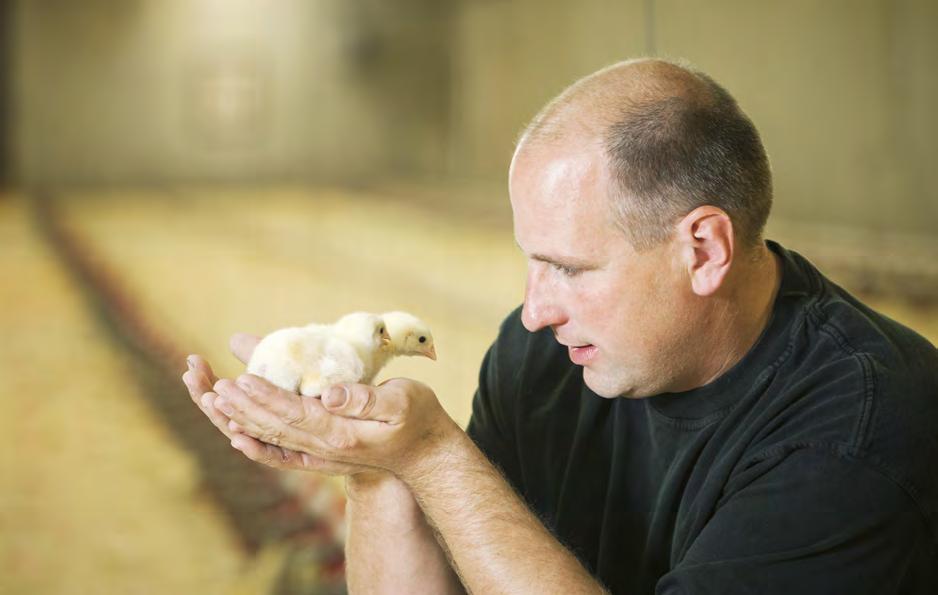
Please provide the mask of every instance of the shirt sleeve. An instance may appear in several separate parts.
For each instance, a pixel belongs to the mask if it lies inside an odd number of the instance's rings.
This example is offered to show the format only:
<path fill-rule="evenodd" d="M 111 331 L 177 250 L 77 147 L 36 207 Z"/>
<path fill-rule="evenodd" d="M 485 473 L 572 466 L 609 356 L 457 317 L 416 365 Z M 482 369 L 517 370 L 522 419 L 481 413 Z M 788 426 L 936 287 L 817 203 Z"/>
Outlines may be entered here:
<path fill-rule="evenodd" d="M 753 469 L 756 478 L 726 499 L 697 535 L 680 562 L 656 584 L 657 595 L 746 593 L 798 595 L 848 593 L 935 593 L 934 577 L 913 576 L 912 570 L 937 566 L 935 543 L 919 508 L 906 490 L 879 471 L 855 459 L 832 452 L 802 448 Z"/>

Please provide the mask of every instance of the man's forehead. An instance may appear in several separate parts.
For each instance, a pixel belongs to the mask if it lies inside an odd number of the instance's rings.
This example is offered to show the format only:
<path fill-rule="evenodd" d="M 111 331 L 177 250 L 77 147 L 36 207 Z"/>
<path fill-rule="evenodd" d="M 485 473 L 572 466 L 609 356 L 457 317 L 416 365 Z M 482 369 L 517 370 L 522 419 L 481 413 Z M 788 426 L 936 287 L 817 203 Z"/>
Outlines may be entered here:
<path fill-rule="evenodd" d="M 512 201 L 515 241 L 525 254 L 538 260 L 569 264 L 574 264 L 583 261 L 600 259 L 611 250 L 616 249 L 620 243 L 626 243 L 626 238 L 613 222 L 613 218 L 603 199 L 596 200 L 572 193 L 564 196 L 553 196 L 532 192 Z"/>
<path fill-rule="evenodd" d="M 579 203 L 594 198 L 598 193 L 605 197 L 605 161 L 600 153 L 590 148 L 573 145 L 557 146 L 546 146 L 542 144 L 532 148 L 526 148 L 518 152 L 513 160 L 509 181 L 509 189 L 512 201 L 521 200 L 557 207 Z"/>

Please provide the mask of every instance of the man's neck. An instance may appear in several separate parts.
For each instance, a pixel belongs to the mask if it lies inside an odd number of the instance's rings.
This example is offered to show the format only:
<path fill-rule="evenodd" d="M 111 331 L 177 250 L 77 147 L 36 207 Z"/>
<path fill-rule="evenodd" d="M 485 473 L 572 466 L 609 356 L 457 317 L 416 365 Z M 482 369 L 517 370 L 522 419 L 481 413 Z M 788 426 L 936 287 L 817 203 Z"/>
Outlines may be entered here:
<path fill-rule="evenodd" d="M 742 359 L 758 341 L 769 322 L 781 279 L 781 259 L 764 244 L 760 254 L 749 262 L 743 261 L 727 296 L 715 305 L 711 314 L 707 319 L 709 323 L 704 335 L 713 339 L 702 344 L 704 351 L 699 354 L 702 364 L 696 385 L 703 386 L 717 379 Z"/>

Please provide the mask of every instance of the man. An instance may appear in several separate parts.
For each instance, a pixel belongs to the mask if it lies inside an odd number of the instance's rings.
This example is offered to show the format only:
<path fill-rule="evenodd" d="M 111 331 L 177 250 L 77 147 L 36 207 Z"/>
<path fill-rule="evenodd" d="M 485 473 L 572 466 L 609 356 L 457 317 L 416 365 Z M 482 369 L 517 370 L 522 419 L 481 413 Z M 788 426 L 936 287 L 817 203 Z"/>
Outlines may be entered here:
<path fill-rule="evenodd" d="M 768 163 L 756 130 L 726 91 L 703 74 L 658 59 L 617 63 L 576 83 L 537 115 L 519 142 L 509 173 L 516 240 L 529 261 L 524 307 L 508 317 L 483 363 L 471 421 L 465 434 L 446 415 L 428 386 L 398 378 L 377 387 L 335 387 L 318 399 L 301 399 L 250 375 L 216 382 L 204 360 L 193 355 L 185 381 L 206 414 L 249 458 L 274 466 L 346 474 L 349 493 L 348 581 L 352 592 L 600 593 L 835 593 L 938 593 L 936 547 L 938 503 L 938 353 L 924 338 L 867 308 L 829 281 L 801 257 L 761 238 L 772 198 Z M 246 360 L 256 339 L 239 334 L 232 340 L 235 353 Z"/>

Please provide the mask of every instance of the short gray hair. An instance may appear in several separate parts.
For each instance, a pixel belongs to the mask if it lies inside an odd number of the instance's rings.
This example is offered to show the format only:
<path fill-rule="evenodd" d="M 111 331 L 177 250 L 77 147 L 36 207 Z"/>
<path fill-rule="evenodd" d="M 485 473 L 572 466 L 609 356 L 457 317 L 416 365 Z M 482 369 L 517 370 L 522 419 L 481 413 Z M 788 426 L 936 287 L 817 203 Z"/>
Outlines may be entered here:
<path fill-rule="evenodd" d="M 699 206 L 712 205 L 725 211 L 732 221 L 739 245 L 749 247 L 759 244 L 772 204 L 772 182 L 768 159 L 756 128 L 727 91 L 708 76 L 684 66 L 661 60 L 642 60 L 653 72 L 646 82 L 605 93 L 601 87 L 620 85 L 614 77 L 625 78 L 617 73 L 638 62 L 619 63 L 578 81 L 545 107 L 525 130 L 522 136 L 556 140 L 566 127 L 558 122 L 574 103 L 594 103 L 602 115 L 595 132 L 600 136 L 613 184 L 610 203 L 616 223 L 639 252 L 654 247 L 670 237 L 678 220 Z"/>

